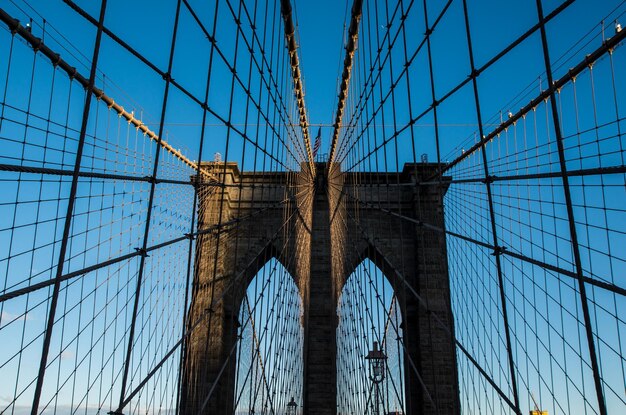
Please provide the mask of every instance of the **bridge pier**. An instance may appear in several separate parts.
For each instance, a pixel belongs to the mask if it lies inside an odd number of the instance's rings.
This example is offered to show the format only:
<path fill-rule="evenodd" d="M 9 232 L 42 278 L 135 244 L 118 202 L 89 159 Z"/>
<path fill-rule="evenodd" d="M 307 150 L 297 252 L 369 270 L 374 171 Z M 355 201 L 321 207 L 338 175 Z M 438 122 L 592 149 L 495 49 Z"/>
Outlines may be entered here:
<path fill-rule="evenodd" d="M 324 164 L 318 164 L 311 201 L 298 204 L 299 214 L 290 216 L 286 212 L 293 212 L 294 206 L 286 207 L 281 202 L 289 192 L 288 173 L 256 174 L 239 172 L 235 163 L 222 164 L 220 176 L 225 183 L 270 184 L 265 190 L 232 186 L 216 187 L 213 193 L 202 193 L 199 202 L 199 227 L 203 229 L 265 209 L 262 216 L 241 222 L 236 229 L 217 235 L 201 235 L 197 244 L 194 288 L 188 328 L 204 315 L 211 320 L 194 328 L 186 348 L 181 401 L 181 414 L 233 414 L 234 400 L 238 314 L 247 285 L 271 257 L 279 258 L 299 287 L 304 309 L 303 392 L 303 415 L 333 415 L 337 414 L 336 351 L 337 307 L 343 284 L 363 259 L 370 258 L 390 281 L 397 296 L 402 318 L 406 408 L 406 414 L 454 415 L 459 413 L 455 350 L 449 287 L 445 235 L 440 232 L 414 224 L 389 212 L 443 227 L 442 195 L 447 189 L 447 183 L 427 185 L 417 183 L 434 175 L 436 164 L 406 165 L 402 173 L 360 173 L 358 177 L 350 173 L 327 178 Z M 366 200 L 351 200 L 352 187 L 364 185 L 384 186 L 385 192 L 369 192 Z M 358 223 L 349 216 L 358 211 Z M 276 232 L 285 226 L 292 232 Z M 299 182 L 298 190 L 307 185 Z"/>
<path fill-rule="evenodd" d="M 239 312 L 249 283 L 263 266 L 272 258 L 277 258 L 293 277 L 299 274 L 300 263 L 288 255 L 294 250 L 296 237 L 284 238 L 286 232 L 278 232 L 285 224 L 282 203 L 287 176 L 267 174 L 252 175 L 240 172 L 236 163 L 204 163 L 203 168 L 210 170 L 225 186 L 199 185 L 198 229 L 202 231 L 197 240 L 191 304 L 186 329 L 192 332 L 185 346 L 181 393 L 180 413 L 185 415 L 208 414 L 233 414 L 237 358 L 237 338 L 239 327 Z M 262 208 L 264 214 L 242 223 L 231 220 L 258 212 Z M 253 183 L 259 187 L 243 186 L 239 188 L 233 185 L 242 182 Z M 292 233 L 298 233 L 301 229 L 294 229 Z"/>
<path fill-rule="evenodd" d="M 350 195 L 354 193 L 353 187 L 370 186 L 385 190 L 378 192 L 356 192 L 360 200 L 354 200 L 347 196 L 349 202 L 343 207 L 337 207 L 346 216 L 358 210 L 358 224 L 353 220 L 343 234 L 336 235 L 357 247 L 344 250 L 344 270 L 339 277 L 345 281 L 363 260 L 370 259 L 383 273 L 391 284 L 397 297 L 402 317 L 406 408 L 406 414 L 443 415 L 454 415 L 460 413 L 456 366 L 455 344 L 451 335 L 454 331 L 450 298 L 445 235 L 441 232 L 411 223 L 408 219 L 444 228 L 442 198 L 448 187 L 447 181 L 425 185 L 418 182 L 429 180 L 436 173 L 437 163 L 423 164 L 406 164 L 401 173 L 367 173 L 353 179 L 350 173 L 345 174 L 344 193 Z"/>
<path fill-rule="evenodd" d="M 311 258 L 309 282 L 309 297 L 305 309 L 304 399 L 303 408 L 305 415 L 336 415 L 336 345 L 337 307 L 336 288 L 333 283 L 332 275 L 330 222 L 329 203 L 327 192 L 327 182 L 322 165 L 317 170 L 316 185 L 313 205 L 311 247 Z"/>

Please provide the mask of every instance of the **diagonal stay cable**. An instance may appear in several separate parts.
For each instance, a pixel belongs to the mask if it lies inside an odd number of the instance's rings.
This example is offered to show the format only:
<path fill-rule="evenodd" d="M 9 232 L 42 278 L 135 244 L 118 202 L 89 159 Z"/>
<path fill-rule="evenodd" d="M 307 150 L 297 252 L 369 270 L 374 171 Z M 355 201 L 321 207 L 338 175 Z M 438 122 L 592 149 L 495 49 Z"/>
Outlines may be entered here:
<path fill-rule="evenodd" d="M 417 299 L 419 304 L 450 337 L 463 353 L 472 363 L 481 374 L 513 411 L 519 415 L 522 415 L 516 408 L 515 404 L 511 400 L 491 378 L 474 358 L 456 338 L 448 325 L 443 322 L 436 312 L 434 312 L 428 307 L 427 302 L 423 299 L 398 270 L 392 266 L 393 271 L 401 282 L 405 285 L 410 293 Z M 355 218 L 351 214 L 346 212 L 350 219 L 355 223 L 365 239 L 379 255 L 382 255 L 375 242 L 371 236 L 363 229 Z"/>
<path fill-rule="evenodd" d="M 295 27 L 293 21 L 291 3 L 289 0 L 281 0 L 281 12 L 284 22 L 284 29 L 288 50 L 290 57 L 290 62 L 294 88 L 294 92 L 296 97 L 300 116 L 300 125 L 302 129 L 311 177 L 315 176 L 315 168 L 311 146 L 308 127 L 308 121 L 306 108 L 304 100 L 304 93 L 303 82 L 300 69 L 295 32 Z"/>
<path fill-rule="evenodd" d="M 257 260 L 258 256 L 252 259 L 242 271 L 235 276 L 224 290 L 220 296 L 216 298 L 210 306 L 198 317 L 196 321 L 191 324 L 189 328 L 170 349 L 145 377 L 137 385 L 134 390 L 127 395 L 124 400 L 116 410 L 115 413 L 120 413 L 129 402 L 141 391 L 144 386 L 158 371 L 163 365 L 174 353 L 179 347 L 209 315 L 214 307 L 222 302 L 230 290 L 239 282 L 246 272 Z M 272 236 L 259 252 L 262 253 L 278 238 L 286 224 L 296 215 L 292 213 L 283 224 Z M 225 369 L 228 359 L 222 367 L 221 373 Z M 237 347 L 235 342 L 235 348 L 229 352 L 229 357 Z"/>
<path fill-rule="evenodd" d="M 291 199 L 285 199 L 278 202 L 257 210 L 247 215 L 225 222 L 220 225 L 211 226 L 152 246 L 146 249 L 146 254 L 176 243 L 194 238 L 201 235 L 227 231 L 237 224 L 251 219 L 269 210 L 280 206 L 288 202 Z M 65 281 L 123 261 L 128 260 L 141 255 L 141 251 L 136 251 L 113 258 L 66 274 L 60 277 L 60 281 Z M 19 296 L 53 285 L 55 280 L 51 279 L 22 288 L 0 295 L 0 303 Z"/>
<path fill-rule="evenodd" d="M 578 75 L 591 66 L 597 61 L 608 53 L 611 53 L 626 37 L 626 30 L 622 30 L 604 41 L 601 46 L 591 53 L 585 56 L 584 60 L 580 62 L 572 68 L 562 77 L 556 80 L 537 96 L 516 113 L 512 114 L 509 118 L 504 121 L 490 133 L 480 138 L 479 141 L 461 155 L 451 162 L 443 167 L 442 173 L 446 172 L 482 147 L 488 142 L 511 126 L 542 102 L 545 101 L 556 92 L 575 79 Z"/>
<path fill-rule="evenodd" d="M 261 58 L 261 64 L 253 53 L 251 56 L 251 63 L 254 63 L 263 84 L 276 108 L 280 106 L 282 110 L 279 114 L 281 121 L 287 126 L 291 127 L 288 131 L 288 136 L 295 146 L 299 157 L 305 158 L 299 142 L 295 142 L 291 133 L 296 134 L 294 124 L 285 119 L 285 114 L 289 117 L 288 111 L 283 97 L 278 89 L 279 87 L 276 79 L 271 71 L 264 71 L 264 67 L 270 68 L 265 54 L 265 50 L 258 40 L 255 26 L 250 22 L 253 28 L 253 37 L 259 47 Z M 212 49 L 216 55 L 220 57 L 222 61 L 233 75 L 238 84 L 245 92 L 249 101 L 259 110 L 259 116 L 265 121 L 265 125 L 270 128 L 274 136 L 280 137 L 278 138 L 286 147 L 291 156 L 295 158 L 295 156 L 280 136 L 276 128 L 275 123 L 271 122 L 268 114 L 260 110 L 260 104 L 251 94 L 250 88 L 245 84 L 238 74 L 236 69 L 228 59 L 224 51 L 219 48 L 215 34 L 209 33 L 205 25 L 192 6 L 190 5 L 188 0 L 183 0 L 183 3 L 200 29 L 209 41 Z M 240 24 L 236 25 L 241 39 L 249 50 L 252 50 L 255 42 L 251 42 L 245 35 Z M 227 4 L 233 18 L 238 20 L 237 15 L 232 8 L 229 1 Z M 270 79 L 266 79 L 266 74 Z M 205 99 L 205 104 L 209 103 Z"/>
<path fill-rule="evenodd" d="M 273 268 L 270 271 L 269 275 L 263 284 L 259 293 L 263 294 L 267 286 L 272 278 L 276 275 L 276 271 L 278 267 L 279 262 L 277 261 Z M 248 314 L 252 315 L 256 309 L 258 303 L 261 297 L 258 295 L 254 305 L 251 309 L 248 298 L 247 293 L 244 297 L 244 299 L 248 305 Z M 260 360 L 261 359 L 259 347 L 256 347 L 251 357 L 251 360 L 256 360 L 258 355 Z M 246 384 L 251 373 L 254 365 L 250 365 L 246 374 L 243 380 L 243 384 Z M 237 407 L 244 392 L 243 387 L 240 393 L 235 401 L 235 408 Z M 286 292 L 286 290 L 282 290 L 283 281 L 282 278 L 280 283 L 279 288 L 282 293 Z M 241 334 L 244 330 L 242 328 L 240 332 Z"/>
<path fill-rule="evenodd" d="M 354 0 L 351 12 L 351 18 L 348 35 L 348 41 L 345 48 L 346 52 L 344 60 L 344 68 L 342 74 L 342 79 L 340 87 L 339 98 L 336 111 L 336 116 L 328 161 L 328 166 L 331 166 L 335 158 L 336 149 L 342 124 L 343 113 L 346 102 L 350 80 L 352 72 L 353 60 L 357 45 L 359 33 L 359 26 L 362 13 L 363 0 Z"/>
<path fill-rule="evenodd" d="M 466 241 L 494 251 L 498 255 L 507 255 L 512 257 L 560 274 L 573 278 L 577 278 L 577 273 L 568 270 L 527 256 L 523 254 L 511 251 L 503 247 L 498 248 L 486 242 L 477 240 L 471 237 L 454 232 L 445 230 L 439 226 L 400 214 L 359 199 L 342 191 L 345 195 L 363 206 L 377 210 L 423 227 L 427 229 L 446 234 Z M 626 288 L 621 287 L 611 283 L 589 277 L 590 276 L 583 276 L 583 280 L 587 283 L 621 295 L 626 296 Z"/>
<path fill-rule="evenodd" d="M 434 401 L 431 394 L 420 373 L 415 363 L 409 354 L 406 346 L 402 340 L 400 340 L 400 344 L 408 360 L 411 367 L 433 408 L 435 408 L 439 411 L 438 405 Z M 384 311 L 389 323 L 391 317 L 384 304 L 379 291 L 372 282 L 372 277 L 368 269 L 364 267 L 365 274 L 368 276 L 369 281 L 369 285 L 373 288 L 376 293 L 376 298 Z M 348 216 L 357 226 L 363 233 L 364 231 L 356 219 L 346 210 Z M 357 251 L 356 244 L 350 244 L 355 252 L 357 259 L 361 253 Z M 344 217 L 339 218 L 343 223 L 344 228 L 348 228 L 348 225 Z M 392 326 L 399 337 L 398 327 L 392 322 Z M 364 297 L 360 286 L 357 286 L 360 292 L 360 296 Z M 372 322 L 374 321 L 370 313 L 366 313 Z M 371 241 L 367 241 L 371 244 Z M 394 384 L 394 390 L 395 388 L 395 382 Z"/>
<path fill-rule="evenodd" d="M 160 76 L 169 79 L 170 84 L 198 105 L 202 110 L 206 111 L 210 114 L 223 125 L 240 137 L 251 144 L 272 160 L 286 169 L 285 164 L 274 155 L 269 153 L 266 149 L 260 146 L 244 131 L 238 128 L 226 118 L 218 113 L 217 111 L 180 84 L 179 82 L 169 76 L 148 59 L 120 38 L 108 28 L 104 26 L 103 31 L 108 37 L 130 53 L 155 72 Z M 91 15 L 72 0 L 62 0 L 71 8 L 88 22 L 96 26 L 96 21 Z M 241 85 L 241 81 L 235 70 L 232 77 Z M 273 133 L 277 134 L 276 129 L 272 126 Z M 278 139 L 284 144 L 282 138 Z M 232 67 L 226 63 L 230 67 L 232 72 Z M 219 49 L 215 47 L 216 51 Z"/>
<path fill-rule="evenodd" d="M 49 59 L 54 66 L 59 68 L 66 72 L 69 77 L 77 82 L 87 90 L 92 92 L 97 99 L 103 101 L 109 109 L 113 109 L 117 114 L 125 119 L 153 141 L 157 142 L 161 147 L 186 165 L 206 176 L 213 181 L 219 181 L 216 177 L 205 171 L 199 168 L 198 164 L 192 161 L 166 141 L 158 137 L 156 133 L 149 129 L 147 125 L 135 117 L 133 113 L 126 111 L 123 106 L 117 104 L 113 98 L 105 94 L 104 91 L 95 87 L 89 88 L 89 79 L 81 74 L 58 54 L 49 48 L 41 39 L 36 37 L 25 27 L 20 24 L 18 20 L 13 18 L 0 7 L 0 21 L 7 25 L 11 32 L 17 34 L 30 44 L 34 51 L 40 52 Z"/>

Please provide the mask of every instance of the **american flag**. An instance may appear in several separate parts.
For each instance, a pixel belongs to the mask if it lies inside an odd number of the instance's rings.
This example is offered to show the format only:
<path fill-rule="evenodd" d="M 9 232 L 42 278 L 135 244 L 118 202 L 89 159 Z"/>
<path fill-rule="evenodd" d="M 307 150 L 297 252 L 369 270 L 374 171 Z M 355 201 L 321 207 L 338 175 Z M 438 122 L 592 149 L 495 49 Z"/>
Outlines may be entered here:
<path fill-rule="evenodd" d="M 313 157 L 317 157 L 316 156 L 321 146 L 321 128 L 319 128 L 318 131 L 317 136 L 316 136 L 313 148 Z"/>

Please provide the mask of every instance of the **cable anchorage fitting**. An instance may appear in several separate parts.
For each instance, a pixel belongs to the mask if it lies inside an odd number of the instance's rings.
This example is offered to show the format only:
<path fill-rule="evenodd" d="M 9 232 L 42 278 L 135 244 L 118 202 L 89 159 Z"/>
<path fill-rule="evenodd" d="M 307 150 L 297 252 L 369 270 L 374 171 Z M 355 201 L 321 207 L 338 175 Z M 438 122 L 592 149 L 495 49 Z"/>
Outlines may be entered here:
<path fill-rule="evenodd" d="M 38 53 L 42 46 L 42 43 L 41 38 L 36 38 L 34 39 L 38 42 L 34 43 L 33 41 L 32 45 L 33 51 L 36 53 L 34 54 Z"/>
<path fill-rule="evenodd" d="M 10 29 L 11 35 L 14 36 L 17 32 L 20 25 L 20 23 L 18 19 L 12 19 L 12 23 L 10 23 L 8 24 Z"/>

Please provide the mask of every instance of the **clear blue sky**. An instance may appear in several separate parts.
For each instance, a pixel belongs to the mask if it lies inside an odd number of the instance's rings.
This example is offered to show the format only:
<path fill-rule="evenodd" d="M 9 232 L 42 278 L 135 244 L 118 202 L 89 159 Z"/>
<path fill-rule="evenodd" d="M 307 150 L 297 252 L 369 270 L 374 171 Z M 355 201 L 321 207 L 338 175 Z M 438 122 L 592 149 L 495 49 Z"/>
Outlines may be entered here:
<path fill-rule="evenodd" d="M 323 0 L 296 3 L 301 63 L 311 123 L 333 124 L 336 101 L 337 82 L 344 56 L 342 45 L 346 2 Z M 161 68 L 166 69 L 175 2 L 164 2 L 110 0 L 105 25 Z M 163 89 L 162 79 L 104 37 L 99 68 L 107 77 L 107 90 L 128 109 L 144 110 L 144 121 L 157 129 Z M 476 61 L 478 67 L 536 22 L 536 9 L 533 2 L 506 2 L 481 0 L 468 3 Z M 538 35 L 515 50 L 504 62 L 483 75 L 480 82 L 483 114 L 486 123 L 496 121 L 499 111 L 516 110 L 525 100 L 510 109 L 506 104 L 530 84 L 538 85 L 543 69 Z M 461 2 L 454 1 L 441 24 L 441 29 L 433 38 L 433 54 L 437 93 L 440 97 L 469 74 Z M 579 0 L 548 26 L 553 62 L 590 30 L 595 27 L 620 1 L 603 1 L 600 8 L 592 0 Z M 208 44 L 187 14 L 183 13 L 173 72 L 173 77 L 198 96 L 203 96 Z M 32 5 L 79 50 L 90 58 L 94 36 L 94 28 L 66 6 L 46 1 L 33 1 Z M 476 121 L 471 108 L 459 113 L 459 108 L 471 98 L 468 87 L 440 109 L 443 156 L 448 155 L 476 130 Z M 171 99 L 178 104 L 170 106 L 166 121 L 171 141 L 195 154 L 197 147 L 195 137 L 199 134 L 200 112 L 189 102 L 178 99 L 175 91 Z M 234 38 L 227 27 L 218 30 L 218 40 L 223 50 L 228 50 Z M 205 3 L 192 1 L 202 18 L 210 21 L 211 13 Z M 416 89 L 429 87 L 426 72 L 412 82 Z M 79 1 L 80 5 L 97 17 L 97 2 Z M 322 153 L 328 150 L 331 128 L 325 128 L 323 134 Z M 434 149 L 431 140 L 424 140 L 423 151 L 434 157 Z M 545 14 L 549 13 L 560 1 L 545 1 Z M 432 2 L 431 17 L 439 11 L 443 2 Z M 207 148 L 205 155 L 210 159 L 214 151 L 226 151 L 216 146 Z M 23 20 L 27 18 L 8 3 L 7 8 Z M 589 50 L 585 49 L 569 62 L 572 66 Z M 228 97 L 214 88 L 214 101 Z M 61 54 L 80 69 L 78 61 L 66 53 Z M 418 103 L 413 104 L 421 111 L 428 102 Z M 421 129 L 426 129 L 425 137 L 433 133 L 427 124 Z M 409 35 L 409 45 L 416 44 L 421 38 L 412 39 Z M 120 87 L 121 91 L 112 88 L 111 81 Z M 561 75 L 569 67 L 565 65 L 557 75 Z M 612 30 L 611 22 L 607 22 L 608 32 Z M 317 130 L 314 126 L 310 134 L 315 135 Z"/>
<path fill-rule="evenodd" d="M 302 69 L 311 124 L 333 124 L 338 78 L 345 53 L 342 46 L 347 3 L 328 0 L 296 2 L 295 7 Z M 572 268 L 565 220 L 561 210 L 562 194 L 548 186 L 538 188 L 527 185 L 525 197 L 516 196 L 514 187 L 497 188 L 498 232 L 509 247 L 557 266 Z M 598 187 L 575 190 L 576 212 L 583 244 L 583 270 L 593 277 L 623 285 L 624 262 L 615 265 L 606 251 L 613 246 L 612 256 L 624 258 L 623 176 L 613 177 L 601 184 L 615 190 L 597 192 Z M 12 232 L 12 225 L 42 221 L 28 204 L 15 211 L 15 199 L 37 200 L 40 185 L 24 183 L 18 194 L 12 175 L 0 184 L 0 277 L 17 285 L 31 274 L 34 282 L 51 278 L 56 251 L 49 247 L 36 250 L 36 254 L 7 259 L 20 250 L 30 250 L 45 235 L 52 236 L 55 231 L 40 224 L 38 238 L 30 227 Z M 488 134 L 510 111 L 515 112 L 546 86 L 540 40 L 537 33 L 478 78 L 483 119 Z M 98 86 L 156 130 L 160 119 L 164 80 L 105 36 L 101 48 Z M 60 1 L 30 0 L 31 10 L 23 0 L 0 0 L 0 6 L 24 23 L 33 17 L 33 32 L 87 77 L 95 33 L 94 27 Z M 625 25 L 623 0 L 578 0 L 547 27 L 556 79 L 601 44 L 600 21 L 617 8 L 606 23 L 606 37 L 613 34 L 612 19 L 619 15 Z M 176 1 L 158 0 L 109 0 L 105 25 L 161 69 L 166 69 Z M 468 0 L 477 67 L 481 65 L 538 21 L 534 1 Z M 436 93 L 439 98 L 470 74 L 461 1 L 455 0 L 432 38 Z M 625 333 L 623 301 L 595 291 L 599 303 L 609 304 L 610 311 L 593 308 L 598 332 L 607 333 L 601 362 L 604 376 L 613 390 L 606 395 L 614 414 L 624 409 L 624 345 L 617 341 Z M 473 144 L 477 126 L 472 90 L 469 84 L 439 107 L 440 136 L 442 160 L 452 160 Z M 202 97 L 210 44 L 186 12 L 182 12 L 172 76 L 195 96 Z M 116 249 L 132 251 L 141 237 L 141 222 L 146 209 L 134 197 L 146 204 L 146 186 L 95 190 L 125 194 L 120 198 L 105 201 L 120 208 L 110 217 L 120 222 L 104 230 L 110 233 Z M 198 141 L 202 113 L 196 104 L 171 88 L 164 137 L 194 161 L 198 155 Z M 470 186 L 448 192 L 449 229 L 491 243 L 483 206 L 469 204 L 468 193 L 485 191 Z M 11 79 L 4 103 L 23 111 L 27 105 L 33 51 L 20 44 L 14 51 Z M 115 165 L 119 171 L 140 176 L 151 174 L 150 156 L 141 142 L 133 145 L 134 131 L 121 123 L 121 141 L 102 151 L 118 156 L 127 146 L 138 153 Z M 606 141 L 600 155 L 588 145 L 581 156 L 571 155 L 571 169 L 623 165 L 623 137 Z M 176 226 L 159 228 L 150 242 L 156 243 L 181 234 L 181 228 L 189 222 L 190 191 L 172 195 L 174 208 L 161 216 Z M 430 84 L 422 52 L 411 75 L 415 115 L 430 106 Z M 209 105 L 222 116 L 228 113 L 230 74 L 223 65 L 216 64 Z M 19 163 L 22 128 L 5 124 L 0 134 L 0 163 Z M 600 94 L 596 106 L 600 123 L 614 119 L 606 60 L 593 79 Z M 37 64 L 42 74 L 34 78 L 35 91 L 44 92 L 31 102 L 30 112 L 47 118 L 50 78 L 49 64 L 41 58 Z M 436 157 L 432 119 L 429 114 L 416 125 L 416 156 L 426 152 L 432 162 Z M 24 321 L 30 335 L 41 331 L 46 311 L 43 305 L 0 332 L 9 338 L 18 338 Z M 226 153 L 226 129 L 210 116 L 207 141 L 201 159 L 210 160 L 215 152 Z M 234 25 L 222 0 L 217 39 L 229 62 L 233 60 Z M 74 160 L 28 147 L 25 157 L 29 165 L 72 169 Z M 470 268 L 485 266 L 475 261 L 488 255 L 453 240 L 462 265 L 452 266 L 454 279 Z M 593 125 L 588 77 L 580 76 L 580 130 Z M 534 378 L 531 385 L 546 402 L 551 402 L 550 390 L 560 393 L 574 383 L 559 377 L 547 386 Z M 50 118 L 65 124 L 67 82 L 59 81 Z M 615 54 L 619 108 L 626 109 L 625 52 Z M 522 334 L 529 335 L 521 291 L 512 288 L 507 294 L 518 309 L 514 316 Z M 0 91 L 4 94 L 10 34 L 0 29 Z M 570 375 L 587 388 L 576 396 L 592 393 L 589 371 L 568 350 L 556 359 L 574 359 L 580 371 Z M 243 140 L 233 137 L 227 159 L 245 164 L 244 169 L 252 169 L 252 151 L 242 157 Z M 12 367 L 0 368 L 0 404 L 13 394 Z M 73 269 L 107 258 L 107 252 L 84 254 L 77 242 L 77 259 L 66 268 Z M 34 344 L 23 364 L 24 379 L 34 374 L 38 365 L 39 342 Z M 532 172 L 550 170 L 556 165 L 554 153 L 533 158 Z M 80 125 L 81 93 L 75 88 L 69 118 L 71 126 Z M 201 0 L 189 0 L 204 22 L 212 22 L 212 6 Z M 406 134 L 398 139 L 400 165 L 414 159 Z M 424 30 L 417 15 L 410 25 L 409 50 L 420 41 Z M 7 317 L 18 317 L 26 307 L 21 299 L 2 309 L 3 328 Z M 546 300 L 545 314 L 552 316 L 548 296 L 564 286 L 547 282 L 543 292 L 535 294 Z M 574 344 L 580 337 L 579 326 L 571 322 L 560 329 Z M 460 178 L 483 174 L 479 162 L 453 174 Z M 493 299 L 493 268 L 485 277 L 484 299 Z M 81 0 L 76 2 L 97 18 L 99 1 Z M 161 173 L 169 178 L 188 179 L 189 171 L 174 168 Z M 491 172 L 506 174 L 512 160 L 491 155 L 493 161 L 505 161 Z M 43 206 L 42 211 L 53 217 L 63 217 L 63 205 Z M 514 142 L 511 134 L 488 148 L 497 152 Z M 432 0 L 428 5 L 431 21 L 445 2 Z M 513 261 L 506 263 L 510 282 L 521 276 Z M 9 356 L 21 346 L 17 340 L 7 342 L 3 356 Z M 332 128 L 324 128 L 321 153 L 327 152 Z M 467 286 L 452 285 L 458 308 Z M 532 354 L 535 346 L 519 345 L 520 361 Z M 572 111 L 571 89 L 564 92 L 564 111 Z M 243 123 L 244 117 L 240 100 L 232 123 Z M 537 199 L 522 208 L 506 204 L 526 198 Z M 596 211 L 587 212 L 590 205 L 610 208 L 606 218 Z M 543 2 L 546 15 L 562 2 L 547 0 Z M 137 263 L 130 261 L 123 277 L 132 278 Z M 540 270 L 523 268 L 524 275 L 546 276 Z M 543 124 L 538 139 L 544 140 L 551 129 Z M 565 135 L 573 133 L 572 119 L 563 126 Z M 459 320 L 461 329 L 470 329 L 474 321 Z M 558 332 L 541 322 L 541 334 Z M 528 390 L 519 389 L 525 405 L 529 407 Z M 408 119 L 406 107 L 398 109 L 398 119 Z M 576 315 L 579 306 L 567 302 L 568 312 Z M 7 115 L 23 121 L 23 114 L 16 110 Z M 89 199 L 79 208 L 97 210 Z M 78 219 L 76 228 L 87 227 L 88 219 Z M 94 232 L 86 244 L 99 245 Z M 186 255 L 185 249 L 167 254 L 173 257 Z M 557 234 L 552 240 L 539 242 L 546 234 Z M 460 332 L 461 339 L 471 341 L 471 333 Z M 99 135 L 110 129 L 98 123 Z M 51 192 L 66 191 L 68 186 L 60 185 Z M 254 134 L 254 126 L 248 121 L 247 132 Z M 506 388 L 506 373 L 498 380 Z M 552 415 L 557 405 L 552 401 L 550 409 Z M 477 223 L 476 228 L 467 227 L 466 223 Z M 9 378 L 10 388 L 1 387 Z M 492 340 L 484 334 L 479 341 Z M 138 155 L 147 157 L 136 164 Z M 585 223 L 599 224 L 599 230 Z M 42 16 L 47 20 L 45 34 Z M 592 407 L 580 413 L 593 413 Z M 66 320 L 75 324 L 74 315 Z M 603 228 L 617 229 L 612 234 Z M 130 214 L 129 222 L 120 221 Z"/>

